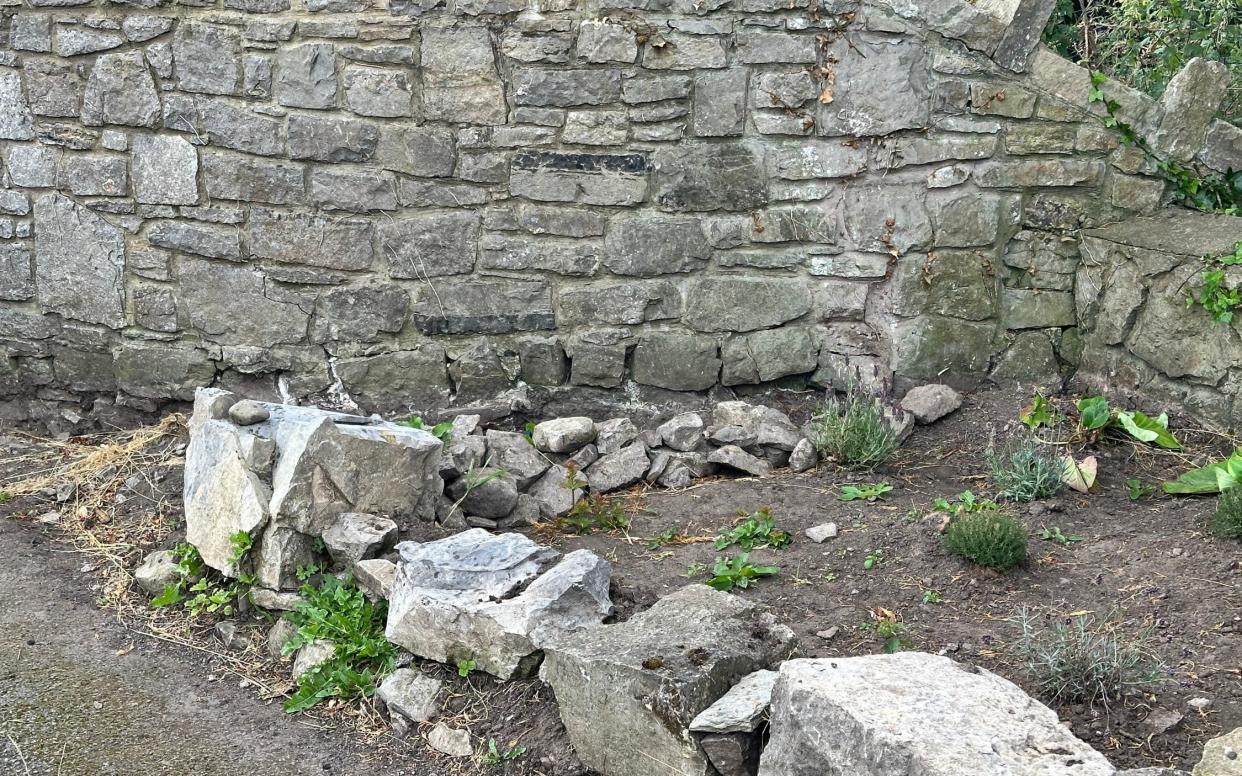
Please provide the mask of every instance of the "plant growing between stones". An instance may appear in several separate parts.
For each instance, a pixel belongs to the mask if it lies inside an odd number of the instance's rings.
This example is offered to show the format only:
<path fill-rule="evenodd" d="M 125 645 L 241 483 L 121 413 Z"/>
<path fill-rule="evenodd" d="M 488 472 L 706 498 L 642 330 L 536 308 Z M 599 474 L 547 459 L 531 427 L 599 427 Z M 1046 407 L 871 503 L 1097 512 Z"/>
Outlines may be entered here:
<path fill-rule="evenodd" d="M 501 749 L 494 738 L 489 738 L 486 750 L 480 757 L 480 762 L 485 765 L 499 765 L 505 762 L 516 760 L 525 754 L 526 749 L 515 741 L 511 741 L 505 748 Z"/>
<path fill-rule="evenodd" d="M 1152 631 L 1146 628 L 1134 637 L 1126 637 L 1122 631 L 1123 625 L 1110 619 L 1098 623 L 1090 613 L 1075 613 L 1066 618 L 1056 618 L 1048 622 L 1038 622 L 1026 608 L 1019 609 L 1013 620 L 1021 628 L 1021 634 L 1011 649 L 1023 662 L 1024 668 L 1035 682 L 1041 695 L 1051 702 L 1102 704 L 1107 705 L 1122 698 L 1129 692 L 1149 686 L 1158 681 L 1163 666 L 1148 646 Z"/>
<path fill-rule="evenodd" d="M 705 582 L 709 586 L 723 592 L 730 592 L 736 588 L 745 589 L 763 577 L 773 576 L 779 573 L 779 567 L 772 565 L 756 565 L 749 562 L 747 553 L 741 553 L 736 558 L 717 557 L 711 571 L 712 576 Z"/>
<path fill-rule="evenodd" d="M 1029 502 L 1054 496 L 1063 486 L 1064 463 L 1059 456 L 1046 450 L 1031 438 L 1012 438 L 998 450 L 990 446 L 985 452 L 985 460 L 988 466 L 991 481 L 1002 498 L 1012 501 Z"/>
<path fill-rule="evenodd" d="M 228 616 L 234 613 L 237 599 L 246 594 L 254 581 L 253 576 L 243 574 L 236 580 L 227 579 L 204 563 L 198 551 L 193 545 L 182 542 L 173 549 L 176 580 L 165 587 L 163 591 L 149 602 L 153 608 L 163 608 L 181 604 L 195 618 L 206 614 Z M 237 551 L 241 541 L 235 533 L 231 540 L 234 555 L 239 563 L 244 557 L 246 551 Z"/>
<path fill-rule="evenodd" d="M 1217 536 L 1227 539 L 1242 539 L 1242 488 L 1235 486 L 1223 490 L 1218 498 L 1216 507 L 1212 520 L 1212 530 Z"/>
<path fill-rule="evenodd" d="M 448 442 L 452 435 L 453 425 L 451 422 L 442 422 L 428 427 L 423 419 L 419 416 L 415 415 L 404 421 L 398 421 L 396 425 L 400 425 L 420 430 L 426 430 L 442 442 Z"/>
<path fill-rule="evenodd" d="M 842 486 L 839 496 L 839 500 L 844 501 L 865 500 L 869 502 L 873 502 L 892 491 L 893 487 L 887 482 L 867 484 L 858 486 L 848 485 Z"/>
<path fill-rule="evenodd" d="M 330 697 L 349 699 L 369 697 L 375 690 L 377 681 L 395 668 L 396 649 L 385 637 L 386 601 L 371 602 L 348 577 L 342 581 L 333 576 L 324 576 L 318 586 L 303 585 L 299 591 L 301 598 L 295 610 L 285 615 L 297 628 L 296 633 L 282 648 L 282 654 L 287 655 L 315 641 L 330 641 L 335 646 L 331 658 L 302 675 L 298 681 L 299 687 L 283 704 L 284 711 L 292 713 L 303 711 Z"/>
<path fill-rule="evenodd" d="M 1019 522 L 994 508 L 981 511 L 961 513 L 951 519 L 945 531 L 943 541 L 947 550 L 975 564 L 1003 572 L 1012 568 L 1026 560 L 1028 552 L 1026 529 Z"/>
<path fill-rule="evenodd" d="M 597 494 L 579 496 L 588 486 L 588 482 L 582 478 L 576 465 L 571 462 L 566 466 L 567 474 L 560 487 L 570 491 L 574 500 L 573 508 L 558 520 L 558 525 L 572 527 L 577 534 L 588 534 L 595 530 L 611 531 L 616 530 L 628 530 L 630 523 L 620 500 Z"/>
<path fill-rule="evenodd" d="M 229 537 L 231 552 L 228 560 L 230 564 L 235 566 L 239 565 L 253 547 L 253 539 L 247 531 L 238 531 Z"/>
<path fill-rule="evenodd" d="M 842 466 L 860 468 L 873 468 L 888 459 L 898 446 L 897 436 L 890 426 L 878 401 L 850 388 L 843 401 L 831 396 L 812 419 L 812 441 L 821 456 L 830 457 Z"/>
<path fill-rule="evenodd" d="M 468 678 L 477 666 L 476 660 L 468 659 L 460 659 L 456 661 L 456 666 L 459 677 Z"/>
<path fill-rule="evenodd" d="M 769 507 L 764 507 L 749 515 L 740 523 L 731 529 L 721 532 L 715 541 L 715 548 L 720 551 L 735 544 L 747 552 L 757 548 L 781 549 L 789 545 L 792 539 L 789 532 L 779 529 Z"/>
<path fill-rule="evenodd" d="M 1242 240 L 1235 244 L 1233 253 L 1215 257 L 1209 255 L 1202 257 L 1206 267 L 1201 274 L 1203 286 L 1197 299 L 1192 290 L 1187 290 L 1186 305 L 1190 307 L 1197 303 L 1210 313 L 1215 322 L 1226 325 L 1232 322 L 1235 308 L 1242 304 L 1242 289 L 1228 287 L 1226 273 L 1228 267 L 1242 265 Z"/>

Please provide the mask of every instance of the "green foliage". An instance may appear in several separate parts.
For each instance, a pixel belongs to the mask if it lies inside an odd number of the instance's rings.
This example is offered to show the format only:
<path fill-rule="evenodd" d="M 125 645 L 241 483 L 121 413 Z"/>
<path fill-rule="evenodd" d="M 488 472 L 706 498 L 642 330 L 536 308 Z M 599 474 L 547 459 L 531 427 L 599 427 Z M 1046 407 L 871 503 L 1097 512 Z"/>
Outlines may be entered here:
<path fill-rule="evenodd" d="M 958 515 L 950 522 L 944 534 L 944 542 L 946 549 L 976 564 L 1004 572 L 1025 561 L 1028 553 L 1026 529 L 1017 521 L 995 509 Z"/>
<path fill-rule="evenodd" d="M 928 589 L 923 591 L 921 600 L 925 604 L 937 604 L 942 602 L 942 596 L 935 590 Z"/>
<path fill-rule="evenodd" d="M 897 449 L 898 441 L 878 402 L 851 388 L 843 400 L 829 398 L 812 421 L 813 443 L 820 454 L 834 459 L 839 465 L 860 468 L 872 468 L 884 462 Z"/>
<path fill-rule="evenodd" d="M 905 649 L 910 649 L 914 643 L 907 637 L 908 627 L 902 622 L 893 617 L 883 616 L 872 622 L 864 623 L 861 627 L 865 630 L 872 631 L 882 642 L 882 654 L 892 654 Z"/>
<path fill-rule="evenodd" d="M 1111 412 L 1109 404 L 1106 398 L 1097 396 L 1080 399 L 1075 403 L 1080 415 L 1079 423 L 1080 428 L 1088 431 L 1102 429 L 1107 426 L 1111 418 Z"/>
<path fill-rule="evenodd" d="M 1165 449 L 1180 450 L 1183 445 L 1169 432 L 1167 413 L 1153 418 L 1139 411 L 1112 409 L 1106 398 L 1097 396 L 1080 399 L 1075 403 L 1079 413 L 1079 428 L 1081 432 L 1093 435 L 1097 434 L 1109 428 L 1119 428 L 1138 441 L 1153 443 Z"/>
<path fill-rule="evenodd" d="M 883 560 L 883 550 L 879 549 L 871 550 L 864 560 L 863 567 L 865 571 L 870 571 L 880 564 Z"/>
<path fill-rule="evenodd" d="M 721 532 L 715 541 L 715 549 L 722 550 L 735 544 L 745 551 L 761 548 L 781 549 L 791 542 L 791 535 L 786 531 L 779 529 L 769 507 L 763 507 L 731 529 Z"/>
<path fill-rule="evenodd" d="M 1167 493 L 1175 495 L 1199 495 L 1223 492 L 1236 486 L 1242 477 L 1242 449 L 1238 449 L 1227 459 L 1184 473 L 1175 480 L 1163 483 L 1163 490 Z"/>
<path fill-rule="evenodd" d="M 1045 449 L 1031 438 L 1010 439 L 1000 451 L 990 448 L 985 451 L 985 459 L 989 468 L 990 479 L 1001 497 L 1012 501 L 1029 502 L 1054 496 L 1063 486 L 1064 463 L 1058 455 Z"/>
<path fill-rule="evenodd" d="M 1136 478 L 1126 480 L 1127 497 L 1132 501 L 1138 501 L 1151 495 L 1156 490 L 1155 486 L 1146 485 L 1140 480 Z"/>
<path fill-rule="evenodd" d="M 705 584 L 715 589 L 725 592 L 729 592 L 736 588 L 746 589 L 761 578 L 778 574 L 780 569 L 776 566 L 770 565 L 754 565 L 748 562 L 748 553 L 741 553 L 736 558 L 716 557 L 711 573 L 712 575 Z"/>
<path fill-rule="evenodd" d="M 463 678 L 467 678 L 477 667 L 476 661 L 471 659 L 459 659 L 456 663 L 457 671 L 458 675 Z"/>
<path fill-rule="evenodd" d="M 317 564 L 309 564 L 304 566 L 300 566 L 296 569 L 295 574 L 297 578 L 300 582 L 307 582 L 322 570 Z"/>
<path fill-rule="evenodd" d="M 1056 52 L 1093 70 L 1102 70 L 1130 86 L 1158 97 L 1172 77 L 1194 56 L 1222 61 L 1232 67 L 1235 79 L 1219 112 L 1222 117 L 1235 123 L 1242 123 L 1242 7 L 1234 0 L 1058 0 L 1052 17 L 1044 32 L 1044 42 Z"/>
<path fill-rule="evenodd" d="M 231 552 L 228 560 L 231 565 L 237 566 L 243 561 L 253 546 L 253 540 L 249 533 L 243 530 L 240 530 L 229 537 Z"/>
<path fill-rule="evenodd" d="M 1212 521 L 1212 530 L 1217 536 L 1227 539 L 1242 539 L 1242 488 L 1234 486 L 1223 490 L 1218 498 Z"/>
<path fill-rule="evenodd" d="M 0 505 L 6 504 L 11 500 L 12 494 L 7 491 L 0 490 Z"/>
<path fill-rule="evenodd" d="M 206 614 L 228 616 L 234 613 L 236 600 L 247 593 L 254 578 L 244 575 L 238 580 L 228 579 L 206 566 L 194 545 L 182 542 L 173 549 L 176 580 L 164 588 L 160 594 L 151 600 L 150 607 L 161 608 L 182 604 L 195 618 Z M 235 533 L 234 555 L 241 542 Z"/>
<path fill-rule="evenodd" d="M 298 678 L 299 687 L 282 706 L 287 713 L 303 711 L 330 697 L 348 699 L 369 697 L 374 691 L 379 678 L 394 670 L 396 649 L 385 637 L 384 632 L 388 604 L 383 601 L 373 603 L 347 578 L 344 583 L 333 576 L 323 576 L 319 586 L 303 585 L 300 590 L 301 600 L 294 611 L 285 615 L 297 628 L 295 635 L 283 646 L 282 653 L 287 655 L 315 641 L 330 640 L 335 646 L 333 657 Z"/>
<path fill-rule="evenodd" d="M 442 442 L 447 442 L 450 438 L 452 434 L 453 426 L 452 422 L 442 422 L 430 427 L 428 427 L 423 419 L 419 416 L 412 416 L 405 421 L 401 421 L 397 424 L 412 428 L 427 431 Z"/>
<path fill-rule="evenodd" d="M 499 765 L 505 762 L 519 759 L 526 751 L 525 747 L 518 745 L 516 741 L 512 742 L 502 750 L 493 737 L 489 738 L 486 751 L 480 758 L 481 763 L 485 765 Z"/>
<path fill-rule="evenodd" d="M 1055 542 L 1063 546 L 1068 546 L 1072 543 L 1082 541 L 1082 537 L 1074 535 L 1065 535 L 1058 526 L 1052 526 L 1051 528 L 1045 527 L 1041 530 L 1040 537 L 1043 540 Z"/>
<path fill-rule="evenodd" d="M 676 528 L 669 528 L 647 542 L 645 546 L 649 550 L 655 551 L 660 549 L 666 545 L 676 543 L 682 536 L 681 532 Z"/>
<path fill-rule="evenodd" d="M 1037 623 L 1025 608 L 1019 610 L 1013 621 L 1021 628 L 1021 636 L 1012 647 L 1044 698 L 1054 703 L 1110 703 L 1121 699 L 1130 692 L 1149 686 L 1158 681 L 1163 666 L 1147 646 L 1151 633 L 1146 630 L 1131 638 L 1125 636 L 1119 623 L 1097 623 L 1091 614 L 1079 614 L 1047 623 Z"/>
<path fill-rule="evenodd" d="M 1089 101 L 1102 104 L 1107 114 L 1103 121 L 1104 125 L 1117 130 L 1123 143 L 1138 148 L 1170 186 L 1173 200 L 1181 206 L 1202 211 L 1236 215 L 1242 210 L 1242 170 L 1229 170 L 1224 173 L 1211 171 L 1202 173 L 1179 162 L 1159 156 L 1133 126 L 1121 120 L 1117 114 L 1121 104 L 1107 98 L 1102 89 L 1107 77 L 1101 72 L 1096 71 L 1091 74 L 1092 86 L 1089 93 Z"/>
<path fill-rule="evenodd" d="M 981 513 L 999 510 L 999 505 L 988 499 L 979 499 L 973 492 L 968 490 L 958 494 L 955 503 L 943 498 L 935 499 L 934 508 L 938 511 L 944 512 L 953 517 L 968 514 Z"/>
<path fill-rule="evenodd" d="M 595 530 L 625 530 L 629 528 L 630 522 L 619 499 L 613 499 L 597 494 L 588 495 L 577 499 L 577 494 L 589 485 L 580 475 L 576 465 L 569 463 L 566 478 L 559 486 L 574 493 L 576 500 L 570 511 L 559 519 L 560 526 L 569 526 L 578 534 L 588 534 Z"/>
<path fill-rule="evenodd" d="M 1242 265 L 1242 241 L 1238 241 L 1235 245 L 1233 253 L 1217 257 L 1209 255 L 1203 257 L 1206 266 L 1201 275 L 1203 286 L 1197 298 L 1191 290 L 1186 290 L 1188 308 L 1197 303 L 1210 313 L 1215 322 L 1228 325 L 1232 322 L 1234 316 L 1233 309 L 1242 304 L 1242 289 L 1227 287 L 1226 267 Z"/>
<path fill-rule="evenodd" d="M 1038 393 L 1033 396 L 1030 403 L 1021 411 L 1020 421 L 1033 431 L 1042 426 L 1053 427 L 1063 418 L 1049 399 Z"/>
<path fill-rule="evenodd" d="M 873 502 L 894 489 L 887 481 L 882 483 L 866 484 L 858 486 L 848 485 L 842 486 L 839 496 L 839 500 L 844 501 L 864 500 Z"/>

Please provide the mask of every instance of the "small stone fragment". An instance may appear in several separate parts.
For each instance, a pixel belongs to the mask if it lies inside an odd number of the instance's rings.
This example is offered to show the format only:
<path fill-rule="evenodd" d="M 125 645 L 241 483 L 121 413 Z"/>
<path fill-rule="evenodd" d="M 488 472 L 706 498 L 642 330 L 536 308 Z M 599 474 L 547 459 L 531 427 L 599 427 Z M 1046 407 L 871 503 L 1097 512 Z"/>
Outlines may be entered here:
<path fill-rule="evenodd" d="M 174 553 L 170 550 L 159 550 L 148 554 L 134 572 L 134 579 L 141 588 L 150 595 L 156 596 L 162 593 L 166 587 L 176 582 L 179 577 Z"/>
<path fill-rule="evenodd" d="M 746 676 L 712 705 L 697 715 L 688 727 L 692 732 L 715 733 L 747 733 L 756 730 L 770 706 L 772 690 L 778 675 L 775 671 L 761 670 Z"/>
<path fill-rule="evenodd" d="M 297 628 L 291 621 L 282 618 L 277 620 L 268 632 L 266 644 L 268 656 L 274 660 L 284 660 L 283 647 L 297 634 Z"/>
<path fill-rule="evenodd" d="M 687 412 L 675 416 L 658 427 L 658 431 L 664 445 L 678 451 L 693 451 L 703 443 L 705 423 L 699 413 Z"/>
<path fill-rule="evenodd" d="M 640 442 L 633 442 L 615 452 L 605 455 L 589 468 L 588 473 L 592 493 L 605 493 L 628 486 L 640 481 L 646 473 L 650 465 L 645 446 Z"/>
<path fill-rule="evenodd" d="M 712 451 L 708 456 L 709 462 L 723 465 L 757 477 L 765 476 L 770 473 L 770 467 L 768 463 L 748 453 L 735 445 L 726 445 Z"/>
<path fill-rule="evenodd" d="M 917 387 L 909 391 L 901 401 L 901 408 L 914 415 L 919 424 L 929 424 L 953 412 L 961 406 L 962 398 L 959 393 L 949 386 L 941 384 L 932 384 Z"/>
<path fill-rule="evenodd" d="M 415 723 L 428 721 L 434 717 L 438 711 L 436 699 L 443 685 L 442 681 L 425 675 L 415 669 L 399 668 L 383 680 L 377 691 L 377 695 L 386 706 L 390 715 L 398 714 Z"/>
<path fill-rule="evenodd" d="M 813 468 L 818 464 L 818 454 L 812 442 L 808 439 L 802 438 L 794 448 L 790 456 L 789 463 L 789 467 L 795 472 L 803 472 Z"/>
<path fill-rule="evenodd" d="M 355 581 L 365 594 L 373 600 L 386 600 L 390 598 L 396 567 L 394 562 L 384 559 L 365 559 L 353 564 L 353 572 Z"/>
<path fill-rule="evenodd" d="M 451 728 L 443 722 L 439 722 L 432 729 L 428 735 L 428 744 L 434 749 L 447 755 L 462 758 L 471 756 L 473 752 L 469 732 L 465 730 Z"/>
<path fill-rule="evenodd" d="M 495 519 L 507 516 L 516 506 L 518 495 L 518 483 L 507 470 L 496 468 L 485 468 L 472 471 L 449 485 L 448 492 L 463 513 L 485 518 Z"/>
<path fill-rule="evenodd" d="M 638 430 L 634 423 L 627 418 L 619 418 L 602 422 L 596 426 L 597 435 L 595 443 L 600 455 L 606 455 L 615 451 L 638 438 L 639 434 Z"/>
<path fill-rule="evenodd" d="M 346 564 L 357 562 L 377 555 L 396 541 L 398 530 L 397 524 L 390 519 L 371 514 L 359 513 L 343 513 L 337 519 L 322 535 L 324 545 L 335 562 Z"/>
<path fill-rule="evenodd" d="M 316 640 L 305 645 L 298 650 L 292 669 L 292 675 L 295 680 L 300 678 L 308 672 L 332 659 L 335 654 L 335 643 L 330 640 Z"/>
<path fill-rule="evenodd" d="M 837 524 L 833 522 L 829 522 L 819 525 L 813 526 L 805 531 L 806 536 L 816 543 L 822 543 L 827 540 L 837 538 L 839 530 Z"/>
<path fill-rule="evenodd" d="M 595 423 L 588 417 L 568 417 L 545 421 L 536 425 L 532 435 L 533 444 L 540 451 L 552 453 L 573 453 L 595 439 Z"/>
<path fill-rule="evenodd" d="M 236 425 L 243 426 L 254 425 L 268 420 L 271 414 L 269 410 L 260 403 L 252 400 L 244 399 L 232 405 L 228 410 L 229 417 Z"/>

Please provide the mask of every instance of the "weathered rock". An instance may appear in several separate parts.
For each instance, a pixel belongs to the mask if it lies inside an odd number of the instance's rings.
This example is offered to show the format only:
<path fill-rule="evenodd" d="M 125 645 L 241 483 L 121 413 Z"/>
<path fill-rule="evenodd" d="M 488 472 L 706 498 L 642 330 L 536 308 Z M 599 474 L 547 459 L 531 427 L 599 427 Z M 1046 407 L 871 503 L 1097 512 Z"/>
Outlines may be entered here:
<path fill-rule="evenodd" d="M 508 471 L 516 481 L 519 489 L 523 489 L 529 486 L 551 466 L 551 461 L 541 455 L 526 437 L 520 433 L 489 430 L 484 434 L 488 446 L 490 466 Z"/>
<path fill-rule="evenodd" d="M 398 714 L 410 721 L 417 723 L 429 721 L 437 715 L 439 709 L 436 699 L 443 685 L 443 681 L 424 675 L 416 669 L 400 668 L 385 678 L 376 691 L 377 696 L 385 704 L 390 716 Z"/>
<path fill-rule="evenodd" d="M 761 750 L 761 736 L 751 733 L 705 734 L 700 737 L 699 744 L 719 776 L 752 776 L 757 772 Z"/>
<path fill-rule="evenodd" d="M 596 437 L 595 444 L 599 454 L 604 455 L 615 452 L 625 445 L 637 439 L 639 435 L 638 429 L 629 418 L 620 418 L 605 421 L 596 425 Z"/>
<path fill-rule="evenodd" d="M 574 492 L 564 486 L 569 476 L 568 468 L 558 465 L 553 465 L 527 490 L 528 494 L 535 498 L 541 515 L 549 519 L 559 517 L 569 512 L 573 507 L 576 497 L 580 498 L 583 494 Z M 585 473 L 579 473 L 576 477 L 581 480 L 588 481 Z"/>
<path fill-rule="evenodd" d="M 1192 771 L 1192 776 L 1239 776 L 1242 772 L 1242 726 L 1230 732 L 1212 739 L 1205 744 L 1202 757 Z"/>
<path fill-rule="evenodd" d="M 387 518 L 369 514 L 347 512 L 340 515 L 323 533 L 322 538 L 326 549 L 334 561 L 347 565 L 376 556 L 396 542 L 398 527 L 395 522 Z"/>
<path fill-rule="evenodd" d="M 708 461 L 717 464 L 757 477 L 763 477 L 770 473 L 770 465 L 765 461 L 754 456 L 735 445 L 729 444 L 713 450 L 708 456 Z"/>
<path fill-rule="evenodd" d="M 789 661 L 782 665 L 772 696 L 770 725 L 771 739 L 761 758 L 760 776 L 783 776 L 830 772 L 848 773 L 857 776 L 894 776 L 900 774 L 1000 776 L 1017 773 L 1055 773 L 1067 776 L 1111 776 L 1115 771 L 1105 758 L 1059 724 L 1056 714 L 1007 681 L 983 669 L 960 666 L 947 658 L 911 652 L 890 655 Z M 829 738 L 815 734 L 827 725 L 835 732 Z"/>
<path fill-rule="evenodd" d="M 501 468 L 482 468 L 467 473 L 449 486 L 448 493 L 465 514 L 494 519 L 506 517 L 515 508 L 518 497 L 518 484 L 512 474 Z"/>
<path fill-rule="evenodd" d="M 932 423 L 953 412 L 962 405 L 962 397 L 951 387 L 941 384 L 919 386 L 910 390 L 902 399 L 901 408 L 913 414 L 920 424 Z"/>
<path fill-rule="evenodd" d="M 368 597 L 374 600 L 388 600 L 391 596 L 392 585 L 396 571 L 396 565 L 391 561 L 385 559 L 378 558 L 374 559 L 364 559 L 353 564 L 352 571 L 355 581 Z"/>
<path fill-rule="evenodd" d="M 265 587 L 251 587 L 250 592 L 250 599 L 253 604 L 261 609 L 272 611 L 295 611 L 300 603 L 304 600 L 299 594 L 294 592 L 273 590 Z"/>
<path fill-rule="evenodd" d="M 443 722 L 438 722 L 428 734 L 428 746 L 444 754 L 454 757 L 462 758 L 471 756 L 473 752 L 470 735 L 467 730 L 451 728 Z"/>
<path fill-rule="evenodd" d="M 442 453 L 439 470 L 442 477 L 448 481 L 464 475 L 474 469 L 481 467 L 487 452 L 485 439 L 478 435 L 458 437 L 455 433 L 453 439 L 447 443 Z"/>
<path fill-rule="evenodd" d="M 103 54 L 95 61 L 83 95 L 82 110 L 82 123 L 88 126 L 99 126 L 109 124 L 152 127 L 156 124 L 160 115 L 160 102 L 154 81 L 139 50 Z"/>
<path fill-rule="evenodd" d="M 690 412 L 677 415 L 660 425 L 657 430 L 664 445 L 678 451 L 689 451 L 694 450 L 703 445 L 705 423 L 699 413 Z"/>
<path fill-rule="evenodd" d="M 637 440 L 614 452 L 604 455 L 587 470 L 592 493 L 605 493 L 631 485 L 642 480 L 650 465 L 645 445 Z"/>
<path fill-rule="evenodd" d="M 223 620 L 216 623 L 213 628 L 213 634 L 217 640 L 226 650 L 235 651 L 244 651 L 249 645 L 251 641 L 239 632 L 238 622 L 231 620 Z"/>
<path fill-rule="evenodd" d="M 651 608 L 622 623 L 582 631 L 560 641 L 548 650 L 542 677 L 552 686 L 570 739 L 585 766 L 613 776 L 651 776 L 653 762 L 660 762 L 672 772 L 705 776 L 710 768 L 687 731 L 691 721 L 728 691 L 738 680 L 787 656 L 793 648 L 793 633 L 755 604 L 701 585 L 691 585 L 661 599 Z"/>
<path fill-rule="evenodd" d="M 813 443 L 809 439 L 803 438 L 798 441 L 790 455 L 789 466 L 794 472 L 803 472 L 815 467 L 818 462 L 818 453 Z"/>
<path fill-rule="evenodd" d="M 132 141 L 132 173 L 135 198 L 140 203 L 155 204 L 192 205 L 198 202 L 199 197 L 196 179 L 198 171 L 198 157 L 194 146 L 182 137 L 172 136 L 136 135 Z"/>
<path fill-rule="evenodd" d="M 836 523 L 831 522 L 809 527 L 805 532 L 807 538 L 816 543 L 822 543 L 829 539 L 836 538 L 838 534 L 838 527 Z"/>
<path fill-rule="evenodd" d="M 174 552 L 170 550 L 157 550 L 147 555 L 143 561 L 135 570 L 133 575 L 135 581 L 144 591 L 153 596 L 157 596 L 163 592 L 165 588 L 179 580 Z"/>
<path fill-rule="evenodd" d="M 294 679 L 299 679 L 304 675 L 330 660 L 335 656 L 336 648 L 334 641 L 323 639 L 308 642 L 299 649 L 295 658 L 291 672 Z"/>
<path fill-rule="evenodd" d="M 472 529 L 448 538 L 420 545 L 405 541 L 398 548 L 400 558 L 391 596 L 386 634 L 389 640 L 422 657 L 441 661 L 474 660 L 478 668 L 501 678 L 529 674 L 539 662 L 539 650 L 568 633 L 598 624 L 612 609 L 608 594 L 610 565 L 588 551 L 575 551 L 551 566 L 558 553 L 519 534 L 492 535 L 481 529 Z"/>
<path fill-rule="evenodd" d="M 54 191 L 39 197 L 34 204 L 35 242 L 35 277 L 41 309 L 75 320 L 118 328 L 125 324 L 122 276 L 124 268 L 124 238 L 121 231 L 93 211 Z"/>
<path fill-rule="evenodd" d="M 761 670 L 746 676 L 714 703 L 694 718 L 689 727 L 692 732 L 707 733 L 748 733 L 757 729 L 767 713 L 775 683 L 778 675 L 775 671 Z"/>
<path fill-rule="evenodd" d="M 228 415 L 231 421 L 240 426 L 248 426 L 263 422 L 269 419 L 271 414 L 260 402 L 249 400 L 240 400 L 229 408 Z"/>
<path fill-rule="evenodd" d="M 284 653 L 284 647 L 297 633 L 297 627 L 289 620 L 280 617 L 273 625 L 267 634 L 266 649 L 268 656 L 274 660 L 282 660 L 286 657 Z"/>
<path fill-rule="evenodd" d="M 1160 100 L 1161 122 L 1151 140 L 1155 149 L 1164 156 L 1183 161 L 1191 160 L 1202 148 L 1206 133 L 1233 80 L 1233 75 L 1226 64 L 1195 56 L 1169 82 Z"/>
<path fill-rule="evenodd" d="M 595 440 L 595 424 L 589 417 L 569 417 L 545 421 L 535 425 L 531 439 L 538 450 L 551 453 L 573 453 Z"/>

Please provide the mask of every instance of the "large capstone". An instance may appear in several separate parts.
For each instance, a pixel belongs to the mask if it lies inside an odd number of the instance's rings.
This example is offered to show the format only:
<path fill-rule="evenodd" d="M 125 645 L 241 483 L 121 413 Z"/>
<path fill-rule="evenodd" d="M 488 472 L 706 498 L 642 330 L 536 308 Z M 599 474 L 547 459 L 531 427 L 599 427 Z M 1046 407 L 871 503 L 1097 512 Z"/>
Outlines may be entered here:
<path fill-rule="evenodd" d="M 654 606 L 623 623 L 586 630 L 563 639 L 547 651 L 542 677 L 553 687 L 565 727 L 583 764 L 607 776 L 650 776 L 655 773 L 706 776 L 713 771 L 688 731 L 692 721 L 747 675 L 789 656 L 794 646 L 793 633 L 756 604 L 702 585 L 690 585 L 658 601 Z"/>
<path fill-rule="evenodd" d="M 367 513 L 367 520 L 386 527 L 375 544 L 381 546 L 391 538 L 393 520 L 431 520 L 443 485 L 438 473 L 441 443 L 426 431 L 312 408 L 256 402 L 269 415 L 263 421 L 240 427 L 229 418 L 229 410 L 240 398 L 220 389 L 200 389 L 196 394 L 186 458 L 184 494 L 188 541 L 198 549 L 207 565 L 232 576 L 238 573 L 233 537 L 240 531 L 248 533 L 255 547 L 245 560 L 261 586 L 272 589 L 297 587 L 297 567 L 312 562 L 314 545 L 327 534 L 343 560 L 364 558 L 372 549 L 360 547 L 356 531 L 342 531 L 342 526 L 359 520 L 357 513 Z"/>
<path fill-rule="evenodd" d="M 947 658 L 912 651 L 889 655 L 788 661 L 782 665 L 771 699 L 770 741 L 762 756 L 759 776 L 809 776 L 835 772 L 855 776 L 1009 776 L 1016 774 L 1057 774 L 1061 776 L 1111 776 L 1115 771 L 1106 759 L 1059 724 L 1057 715 L 1013 684 L 984 669 L 960 665 Z"/>
<path fill-rule="evenodd" d="M 503 679 L 530 674 L 538 666 L 541 650 L 575 632 L 598 625 L 613 610 L 609 595 L 611 564 L 588 551 L 578 550 L 560 558 L 558 552 L 517 533 L 495 534 L 476 528 L 437 541 L 421 544 L 406 541 L 398 546 L 400 557 L 392 589 L 386 631 L 386 638 L 417 656 L 442 662 L 473 661 L 477 668 Z"/>

